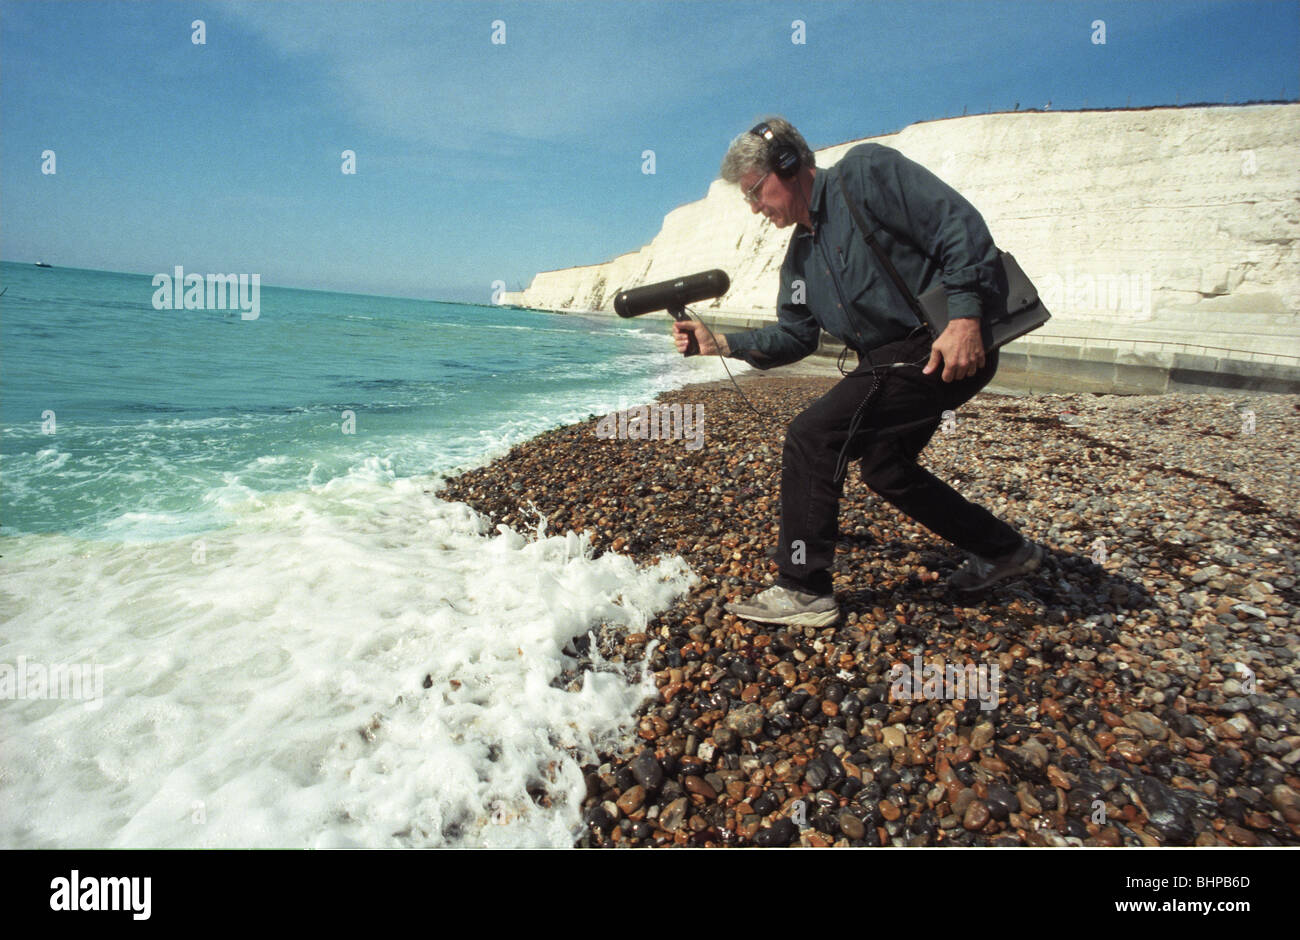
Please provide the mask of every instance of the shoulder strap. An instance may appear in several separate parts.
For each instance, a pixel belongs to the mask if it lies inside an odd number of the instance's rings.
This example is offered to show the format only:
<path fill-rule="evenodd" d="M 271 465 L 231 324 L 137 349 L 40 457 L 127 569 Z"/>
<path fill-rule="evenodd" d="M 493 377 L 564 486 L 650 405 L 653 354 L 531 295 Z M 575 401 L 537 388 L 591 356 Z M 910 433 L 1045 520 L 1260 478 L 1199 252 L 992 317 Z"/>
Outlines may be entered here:
<path fill-rule="evenodd" d="M 840 174 L 835 172 L 835 182 L 856 226 L 882 265 L 897 289 L 920 324 L 928 325 L 928 321 L 916 297 L 903 280 L 883 249 L 873 235 L 860 207 L 849 198 L 844 188 Z"/>

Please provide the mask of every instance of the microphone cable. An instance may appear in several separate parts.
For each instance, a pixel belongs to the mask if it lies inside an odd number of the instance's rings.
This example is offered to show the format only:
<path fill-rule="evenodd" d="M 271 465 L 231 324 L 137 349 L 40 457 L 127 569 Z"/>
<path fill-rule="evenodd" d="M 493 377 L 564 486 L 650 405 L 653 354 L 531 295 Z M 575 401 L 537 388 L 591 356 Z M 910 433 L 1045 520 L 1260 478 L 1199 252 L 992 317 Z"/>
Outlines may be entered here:
<path fill-rule="evenodd" d="M 722 355 L 716 336 L 707 324 L 689 307 L 685 307 L 686 312 L 708 332 L 710 338 L 714 343 L 716 353 L 735 389 L 751 410 L 760 417 L 771 420 L 776 420 L 774 416 L 759 410 L 745 394 L 730 371 L 726 364 L 726 357 Z"/>

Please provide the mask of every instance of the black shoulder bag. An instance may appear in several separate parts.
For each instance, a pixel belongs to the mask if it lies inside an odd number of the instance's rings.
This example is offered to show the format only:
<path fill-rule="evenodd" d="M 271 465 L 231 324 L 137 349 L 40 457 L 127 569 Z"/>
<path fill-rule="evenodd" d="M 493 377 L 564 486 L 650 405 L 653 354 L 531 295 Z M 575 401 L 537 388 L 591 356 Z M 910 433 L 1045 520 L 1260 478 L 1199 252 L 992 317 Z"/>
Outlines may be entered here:
<path fill-rule="evenodd" d="M 1006 303 L 984 308 L 982 318 L 982 334 L 986 350 L 995 349 L 1043 325 L 1050 317 L 1035 288 L 1011 254 L 999 249 L 998 294 Z M 949 322 L 946 292 L 942 285 L 926 291 L 918 298 L 907 286 L 874 236 L 859 206 L 849 199 L 838 174 L 835 181 L 856 225 L 918 320 L 927 327 L 933 340 L 946 329 Z"/>

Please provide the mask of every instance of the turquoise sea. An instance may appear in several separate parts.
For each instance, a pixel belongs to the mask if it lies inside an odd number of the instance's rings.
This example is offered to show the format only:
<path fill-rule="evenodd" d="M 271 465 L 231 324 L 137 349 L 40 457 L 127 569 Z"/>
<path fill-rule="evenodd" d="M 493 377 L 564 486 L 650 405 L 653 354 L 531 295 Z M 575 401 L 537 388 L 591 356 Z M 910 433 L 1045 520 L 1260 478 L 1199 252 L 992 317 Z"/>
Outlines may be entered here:
<path fill-rule="evenodd" d="M 0 276 L 0 846 L 289 846 L 568 845 L 579 825 L 580 760 L 625 732 L 649 684 L 598 667 L 577 693 L 549 685 L 564 667 L 563 643 L 603 620 L 636 628 L 688 588 L 694 577 L 679 558 L 641 569 L 614 554 L 594 558 L 584 537 L 544 529 L 523 537 L 429 493 L 434 478 L 481 463 L 547 428 L 650 400 L 657 391 L 723 376 L 718 362 L 685 361 L 672 350 L 667 316 L 632 321 L 262 286 L 256 320 L 235 309 L 155 309 L 151 276 L 3 263 Z M 527 795 L 540 784 L 552 794 L 545 808 Z"/>
<path fill-rule="evenodd" d="M 447 472 L 480 463 L 488 456 L 548 428 L 618 407 L 620 396 L 639 401 L 699 375 L 671 351 L 666 317 L 625 321 L 493 307 L 263 287 L 257 320 L 244 320 L 239 310 L 156 310 L 151 303 L 156 290 L 147 276 L 4 263 L 0 310 L 0 425 L 3 435 L 3 510 L 0 533 L 65 532 L 90 537 L 145 539 L 196 533 L 230 522 L 232 506 L 268 493 L 310 488 L 352 475 L 394 479 Z"/>

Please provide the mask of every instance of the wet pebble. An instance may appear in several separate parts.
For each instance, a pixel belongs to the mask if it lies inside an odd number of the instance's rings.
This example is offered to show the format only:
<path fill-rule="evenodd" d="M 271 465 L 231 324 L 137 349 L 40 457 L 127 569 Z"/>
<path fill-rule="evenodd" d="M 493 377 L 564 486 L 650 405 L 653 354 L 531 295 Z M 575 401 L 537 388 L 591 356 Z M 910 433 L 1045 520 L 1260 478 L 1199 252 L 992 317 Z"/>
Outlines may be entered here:
<path fill-rule="evenodd" d="M 634 718 L 630 739 L 583 769 L 585 845 L 797 843 L 800 835 L 774 819 L 796 797 L 809 801 L 812 840 L 858 839 L 874 845 L 881 826 L 892 844 L 1179 844 L 1300 844 L 1295 786 L 1300 750 L 1294 702 L 1299 692 L 1294 497 L 1288 482 L 1300 441 L 1293 396 L 1041 396 L 1013 399 L 983 393 L 964 406 L 964 435 L 937 435 L 925 452 L 927 466 L 943 479 L 961 478 L 974 501 L 1024 520 L 1024 533 L 1050 549 L 1039 572 L 955 607 L 943 583 L 961 555 L 858 487 L 846 487 L 835 587 L 845 618 L 832 628 L 768 627 L 739 620 L 723 606 L 770 583 L 784 423 L 751 415 L 728 388 L 696 386 L 664 394 L 663 401 L 703 402 L 716 429 L 702 450 L 687 452 L 678 441 L 607 440 L 592 450 L 593 422 L 551 430 L 486 466 L 447 481 L 441 494 L 533 539 L 540 512 L 553 532 L 580 531 L 594 553 L 615 551 L 644 564 L 680 555 L 701 579 L 681 600 L 634 630 L 602 622 L 568 645 L 577 663 L 553 684 L 575 690 L 598 661 L 633 678 L 648 666 L 660 695 Z M 990 711 L 975 699 L 902 701 L 890 694 L 889 669 L 920 652 L 925 662 L 996 664 L 1001 671 L 1000 702 Z M 757 405 L 786 418 L 820 396 L 834 379 L 765 377 L 742 380 Z M 689 514 L 666 509 L 672 492 L 697 494 Z M 1241 409 L 1249 406 L 1259 419 L 1253 435 L 1241 435 Z M 1098 828 L 1091 815 L 1100 798 L 1109 821 Z M 1019 444 L 1027 427 L 1036 435 L 1033 449 Z M 1101 537 L 1106 561 L 1093 561 Z"/>

